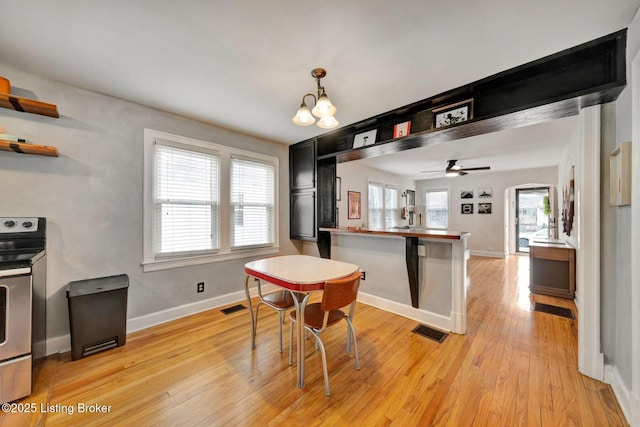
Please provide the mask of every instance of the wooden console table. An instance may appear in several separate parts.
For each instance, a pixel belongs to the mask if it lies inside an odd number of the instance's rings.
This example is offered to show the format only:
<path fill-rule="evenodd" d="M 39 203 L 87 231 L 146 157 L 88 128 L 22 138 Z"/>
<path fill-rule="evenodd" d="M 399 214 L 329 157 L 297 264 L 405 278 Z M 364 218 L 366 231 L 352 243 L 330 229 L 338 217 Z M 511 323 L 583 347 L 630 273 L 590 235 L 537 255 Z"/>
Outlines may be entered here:
<path fill-rule="evenodd" d="M 575 297 L 575 249 L 565 243 L 538 242 L 534 241 L 529 245 L 530 253 L 530 292 L 571 299 Z"/>

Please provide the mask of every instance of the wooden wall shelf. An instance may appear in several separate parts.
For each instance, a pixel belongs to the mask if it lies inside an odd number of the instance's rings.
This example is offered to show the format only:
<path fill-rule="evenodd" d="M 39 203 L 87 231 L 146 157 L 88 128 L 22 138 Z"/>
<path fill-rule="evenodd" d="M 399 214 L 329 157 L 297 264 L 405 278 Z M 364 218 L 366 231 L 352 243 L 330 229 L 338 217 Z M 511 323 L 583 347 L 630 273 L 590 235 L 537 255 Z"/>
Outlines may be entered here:
<path fill-rule="evenodd" d="M 17 111 L 41 115 L 57 118 L 59 118 L 59 116 L 56 105 L 20 97 L 4 93 L 0 93 L 0 107 L 10 109 Z"/>
<path fill-rule="evenodd" d="M 8 151 L 25 154 L 43 155 L 46 156 L 57 157 L 59 156 L 58 151 L 56 147 L 23 143 L 12 141 L 4 140 L 0 140 L 0 150 L 4 151 Z"/>

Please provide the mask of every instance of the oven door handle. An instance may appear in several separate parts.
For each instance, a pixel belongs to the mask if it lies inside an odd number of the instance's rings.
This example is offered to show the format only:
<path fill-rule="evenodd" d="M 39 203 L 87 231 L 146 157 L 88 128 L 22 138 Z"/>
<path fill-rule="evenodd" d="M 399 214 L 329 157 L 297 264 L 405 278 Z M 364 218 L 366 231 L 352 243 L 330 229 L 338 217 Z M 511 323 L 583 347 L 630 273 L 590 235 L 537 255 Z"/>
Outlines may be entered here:
<path fill-rule="evenodd" d="M 0 270 L 0 278 L 5 277 L 20 275 L 30 274 L 31 272 L 31 268 L 27 267 L 23 268 L 19 268 L 4 270 Z"/>

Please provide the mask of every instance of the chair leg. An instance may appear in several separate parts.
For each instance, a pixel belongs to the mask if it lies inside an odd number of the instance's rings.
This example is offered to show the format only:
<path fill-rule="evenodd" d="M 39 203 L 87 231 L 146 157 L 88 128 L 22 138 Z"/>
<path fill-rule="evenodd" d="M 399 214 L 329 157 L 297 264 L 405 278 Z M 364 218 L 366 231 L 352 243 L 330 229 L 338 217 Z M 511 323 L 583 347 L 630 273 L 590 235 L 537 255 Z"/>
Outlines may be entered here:
<path fill-rule="evenodd" d="M 346 353 L 350 355 L 351 353 L 351 330 L 348 323 L 347 324 L 347 336 Z M 348 320 L 348 317 L 347 318 Z"/>
<path fill-rule="evenodd" d="M 325 387 L 325 395 L 330 397 L 330 392 L 328 375 L 328 371 L 326 357 L 325 349 L 322 341 L 317 332 L 313 331 L 312 332 L 316 339 L 316 342 L 319 346 L 321 352 L 323 371 Z"/>
<path fill-rule="evenodd" d="M 291 321 L 290 324 L 289 344 L 289 366 L 293 365 L 292 351 L 293 351 L 292 347 L 293 339 L 293 332 L 294 324 L 297 322 Z"/>
<path fill-rule="evenodd" d="M 353 339 L 353 344 L 355 356 L 356 369 L 360 369 L 359 359 L 357 345 L 356 335 L 355 330 L 351 321 L 349 317 L 345 317 L 348 324 L 348 328 Z"/>
<path fill-rule="evenodd" d="M 278 309 L 278 314 L 279 320 L 278 318 L 279 328 L 279 345 L 280 353 L 283 353 L 283 336 L 282 332 L 283 316 L 283 311 L 279 310 Z"/>
<path fill-rule="evenodd" d="M 258 319 L 258 315 L 259 309 L 261 302 L 259 301 L 256 306 L 255 317 L 252 319 L 254 322 L 253 326 L 252 347 L 254 349 L 256 348 L 256 344 L 255 344 L 257 332 Z"/>

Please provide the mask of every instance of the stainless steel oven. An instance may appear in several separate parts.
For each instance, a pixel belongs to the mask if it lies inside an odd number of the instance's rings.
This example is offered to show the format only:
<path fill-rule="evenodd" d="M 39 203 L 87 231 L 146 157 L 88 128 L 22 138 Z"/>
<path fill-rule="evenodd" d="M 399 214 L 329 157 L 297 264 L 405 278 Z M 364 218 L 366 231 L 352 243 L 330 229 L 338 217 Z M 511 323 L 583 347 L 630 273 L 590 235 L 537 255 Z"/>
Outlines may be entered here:
<path fill-rule="evenodd" d="M 46 354 L 46 269 L 45 238 L 46 218 L 0 218 L 0 403 L 8 402 L 29 395 L 35 378 L 34 371 Z"/>

